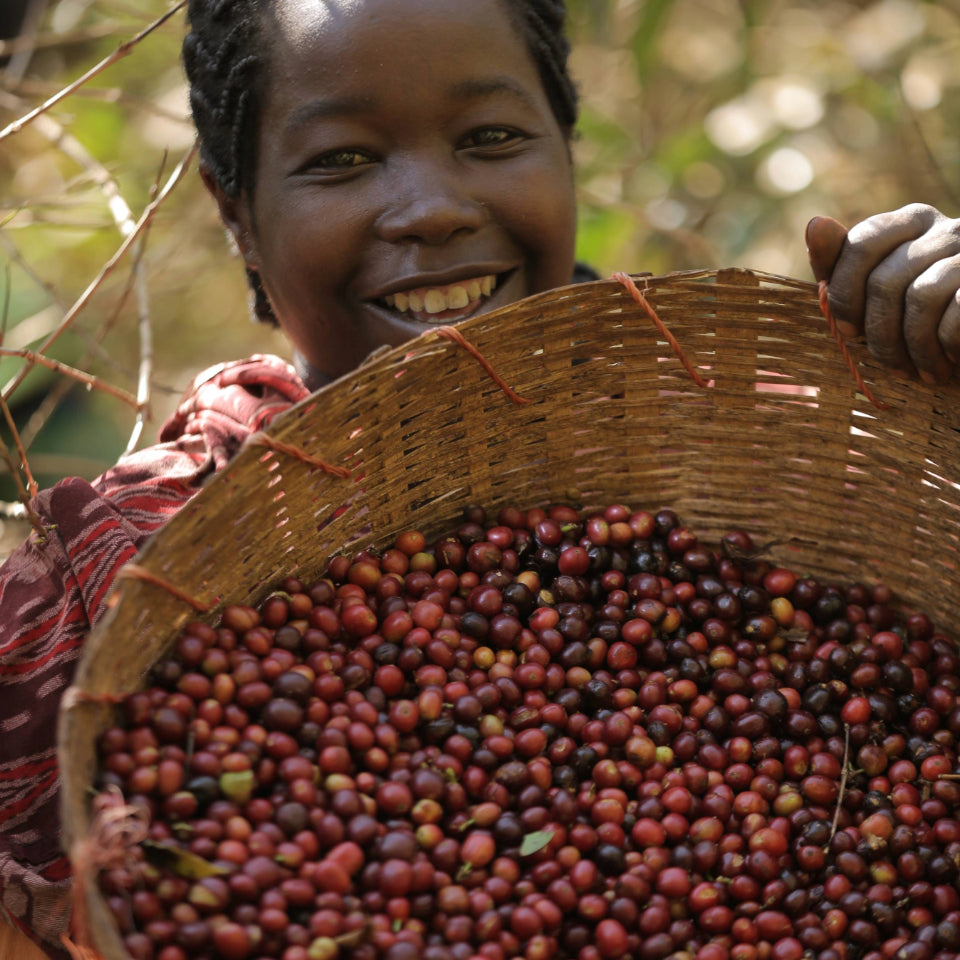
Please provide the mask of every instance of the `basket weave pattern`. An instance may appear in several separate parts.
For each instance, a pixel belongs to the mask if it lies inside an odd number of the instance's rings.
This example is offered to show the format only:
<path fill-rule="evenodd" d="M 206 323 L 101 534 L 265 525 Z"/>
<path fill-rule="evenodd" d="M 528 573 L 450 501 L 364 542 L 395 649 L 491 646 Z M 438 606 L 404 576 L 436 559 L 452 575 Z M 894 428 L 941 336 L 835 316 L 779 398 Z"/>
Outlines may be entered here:
<path fill-rule="evenodd" d="M 734 526 L 780 544 L 770 549 L 773 561 L 826 580 L 889 583 L 903 609 L 924 609 L 943 630 L 960 607 L 960 386 L 933 387 L 888 377 L 858 344 L 852 348 L 866 382 L 890 407 L 880 411 L 862 396 L 826 326 L 812 284 L 742 269 L 641 278 L 638 285 L 709 386 L 698 388 L 642 309 L 614 281 L 598 281 L 544 294 L 462 323 L 458 328 L 528 405 L 514 405 L 468 352 L 433 333 L 384 354 L 282 415 L 269 430 L 275 439 L 350 472 L 344 480 L 281 451 L 251 444 L 146 546 L 137 562 L 200 601 L 258 603 L 283 576 L 317 577 L 333 553 L 388 544 L 399 532 L 418 527 L 429 537 L 452 528 L 467 504 L 531 506 L 562 502 L 586 509 L 621 501 L 636 509 L 669 506 L 709 545 Z M 92 697 L 130 693 L 197 611 L 151 583 L 125 581 L 115 588 L 114 606 L 88 640 L 77 676 L 76 687 Z M 76 701 L 60 718 L 64 824 L 68 844 L 85 834 L 97 736 L 110 719 L 109 707 Z M 104 903 L 94 888 L 88 898 L 100 950 L 107 960 L 127 958 Z"/>

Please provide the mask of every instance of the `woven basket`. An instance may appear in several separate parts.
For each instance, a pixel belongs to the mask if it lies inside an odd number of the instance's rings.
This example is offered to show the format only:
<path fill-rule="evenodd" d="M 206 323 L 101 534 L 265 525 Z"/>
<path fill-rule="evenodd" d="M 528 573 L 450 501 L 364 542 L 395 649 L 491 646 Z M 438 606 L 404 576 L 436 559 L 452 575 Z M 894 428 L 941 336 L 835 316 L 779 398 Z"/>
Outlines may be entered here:
<path fill-rule="evenodd" d="M 946 628 L 960 608 L 960 386 L 931 387 L 888 377 L 855 345 L 861 375 L 890 409 L 879 410 L 862 395 L 821 315 L 813 284 L 742 270 L 677 274 L 638 281 L 648 300 L 707 383 L 698 387 L 649 317 L 615 280 L 563 288 L 465 322 L 457 328 L 527 404 L 515 404 L 468 351 L 433 332 L 377 358 L 295 407 L 272 424 L 273 448 L 251 444 L 144 547 L 138 563 L 191 596 L 214 605 L 207 620 L 226 602 L 257 604 L 282 576 L 316 577 L 332 554 L 390 542 L 398 532 L 417 527 L 430 536 L 452 528 L 468 504 L 530 506 L 561 502 L 588 509 L 620 500 L 634 508 L 671 507 L 708 544 L 734 526 L 782 543 L 771 551 L 775 562 L 837 582 L 887 582 L 904 610 L 923 609 Z M 86 643 L 75 686 L 92 698 L 132 692 L 185 623 L 199 616 L 190 605 L 151 583 L 127 580 L 115 587 L 113 606 Z M 68 846 L 86 834 L 97 737 L 111 719 L 111 708 L 70 696 L 60 719 L 64 835 Z M 106 960 L 128 958 L 95 883 L 88 883 L 88 905 L 98 948 Z M 334 476 L 277 447 L 283 443 L 349 471 L 349 478 Z"/>

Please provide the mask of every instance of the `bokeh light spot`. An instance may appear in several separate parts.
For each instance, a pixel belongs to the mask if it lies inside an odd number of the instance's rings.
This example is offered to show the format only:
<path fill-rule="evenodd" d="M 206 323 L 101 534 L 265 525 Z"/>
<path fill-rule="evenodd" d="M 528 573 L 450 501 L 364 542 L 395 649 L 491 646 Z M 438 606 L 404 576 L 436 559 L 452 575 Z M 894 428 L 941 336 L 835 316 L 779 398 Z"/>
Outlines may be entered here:
<path fill-rule="evenodd" d="M 758 172 L 759 186 L 767 192 L 786 194 L 796 193 L 807 187 L 813 179 L 813 167 L 807 156 L 798 149 L 791 147 L 784 147 L 776 150 L 767 157 Z"/>

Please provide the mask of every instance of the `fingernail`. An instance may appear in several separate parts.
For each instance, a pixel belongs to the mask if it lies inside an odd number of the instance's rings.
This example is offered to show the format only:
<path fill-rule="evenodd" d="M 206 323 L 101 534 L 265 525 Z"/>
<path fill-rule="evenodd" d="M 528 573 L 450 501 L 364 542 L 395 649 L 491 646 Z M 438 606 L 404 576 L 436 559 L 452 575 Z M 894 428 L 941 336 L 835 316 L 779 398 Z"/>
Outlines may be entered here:
<path fill-rule="evenodd" d="M 860 332 L 859 328 L 855 325 L 847 322 L 848 321 L 836 321 L 837 327 L 842 336 L 848 339 L 856 337 Z"/>
<path fill-rule="evenodd" d="M 912 379 L 912 371 L 906 369 L 891 367 L 890 372 L 893 376 L 899 379 L 906 380 Z"/>
<path fill-rule="evenodd" d="M 933 385 L 937 383 L 937 377 L 931 372 L 923 370 L 918 371 L 920 377 L 923 382 L 929 385 Z"/>

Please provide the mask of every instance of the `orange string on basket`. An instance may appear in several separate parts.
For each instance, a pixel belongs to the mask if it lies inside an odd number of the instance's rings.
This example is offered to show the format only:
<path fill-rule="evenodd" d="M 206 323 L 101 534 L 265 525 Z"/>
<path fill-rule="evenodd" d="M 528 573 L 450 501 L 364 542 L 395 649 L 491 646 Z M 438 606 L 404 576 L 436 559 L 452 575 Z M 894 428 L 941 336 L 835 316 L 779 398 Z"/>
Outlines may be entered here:
<path fill-rule="evenodd" d="M 345 468 L 332 465 L 321 459 L 307 453 L 294 445 L 281 441 L 262 432 L 252 434 L 245 442 L 252 445 L 261 445 L 275 451 L 284 453 L 304 463 L 318 468 L 330 475 L 345 479 L 350 479 L 350 472 Z"/>
<path fill-rule="evenodd" d="M 74 842 L 69 853 L 74 881 L 72 926 L 73 939 L 64 934 L 61 939 L 65 949 L 73 960 L 100 960 L 100 955 L 92 946 L 91 926 L 86 904 L 87 887 L 99 871 L 127 866 L 133 861 L 133 849 L 148 837 L 149 813 L 146 807 L 128 805 L 118 787 L 113 787 L 98 795 L 94 801 L 94 812 L 87 835 Z"/>
<path fill-rule="evenodd" d="M 533 400 L 521 397 L 498 375 L 489 362 L 477 348 L 463 337 L 459 330 L 452 326 L 444 325 L 436 328 L 436 334 L 460 346 L 466 350 L 478 361 L 485 371 L 515 405 L 525 405 L 533 402 Z"/>
<path fill-rule="evenodd" d="M 632 278 L 624 272 L 615 272 L 612 277 L 621 283 L 635 301 L 647 314 L 670 345 L 674 353 L 695 383 L 702 388 L 707 388 L 707 384 L 688 359 L 684 353 L 678 342 L 666 327 L 652 306 L 640 291 Z"/>
<path fill-rule="evenodd" d="M 95 694 L 71 684 L 65 691 L 61 700 L 61 710 L 71 710 L 78 704 L 107 704 L 114 705 L 122 703 L 124 697 L 107 693 Z"/>
<path fill-rule="evenodd" d="M 133 563 L 128 563 L 117 572 L 117 578 L 138 580 L 154 584 L 179 599 L 187 603 L 200 613 L 209 612 L 215 604 L 209 604 L 198 600 L 179 588 L 143 567 Z"/>
<path fill-rule="evenodd" d="M 74 942 L 65 934 L 61 934 L 61 942 L 64 948 L 71 960 L 104 960 L 101 954 L 89 947 L 78 944 Z"/>
<path fill-rule="evenodd" d="M 839 347 L 841 353 L 848 368 L 855 379 L 860 391 L 873 405 L 882 410 L 890 409 L 890 405 L 876 398 L 864 381 L 832 314 L 829 302 L 827 281 L 821 280 L 818 285 L 819 293 L 819 306 Z"/>

